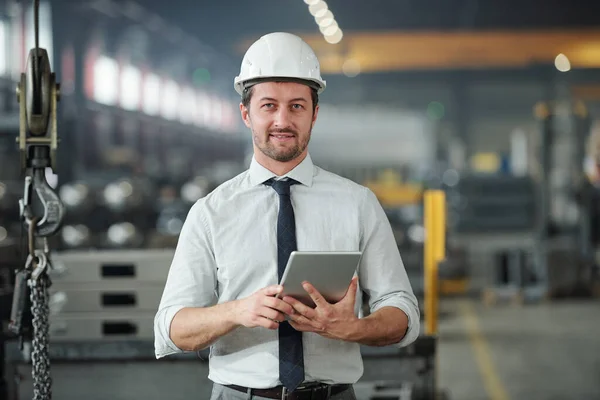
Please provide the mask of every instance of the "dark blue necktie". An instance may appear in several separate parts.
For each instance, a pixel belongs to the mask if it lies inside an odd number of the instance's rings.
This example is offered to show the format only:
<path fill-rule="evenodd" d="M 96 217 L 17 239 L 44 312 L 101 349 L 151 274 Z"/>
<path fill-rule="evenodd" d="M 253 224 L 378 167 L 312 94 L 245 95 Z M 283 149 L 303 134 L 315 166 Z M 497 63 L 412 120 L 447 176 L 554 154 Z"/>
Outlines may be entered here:
<path fill-rule="evenodd" d="M 286 320 L 279 325 L 279 377 L 281 382 L 290 392 L 297 388 L 304 380 L 304 366 L 303 353 L 302 332 L 296 331 Z M 290 194 L 290 186 L 297 183 L 295 180 L 289 179 L 285 181 L 271 179 L 265 183 L 273 188 L 279 194 L 279 209 L 277 227 L 278 261 L 278 276 L 280 281 L 287 264 L 291 252 L 297 249 L 295 230 L 295 224 L 294 211 L 291 203 Z"/>

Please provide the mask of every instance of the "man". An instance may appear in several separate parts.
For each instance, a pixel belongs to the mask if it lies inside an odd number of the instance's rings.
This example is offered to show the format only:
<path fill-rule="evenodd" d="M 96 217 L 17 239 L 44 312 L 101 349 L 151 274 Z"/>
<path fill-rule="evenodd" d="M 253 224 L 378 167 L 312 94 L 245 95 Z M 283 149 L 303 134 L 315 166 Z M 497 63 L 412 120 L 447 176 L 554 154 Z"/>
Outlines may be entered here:
<path fill-rule="evenodd" d="M 298 37 L 287 33 L 273 33 L 262 37 L 249 48 L 243 59 L 239 76 L 235 78 L 235 88 L 242 98 L 240 108 L 243 121 L 252 132 L 254 155 L 248 170 L 220 186 L 192 207 L 182 230 L 155 321 L 155 345 L 157 358 L 178 352 L 211 348 L 209 379 L 214 382 L 212 399 L 256 399 L 269 398 L 306 399 L 312 398 L 355 399 L 352 386 L 364 372 L 359 345 L 409 345 L 419 334 L 419 310 L 388 221 L 375 196 L 368 189 L 313 165 L 307 148 L 318 113 L 318 96 L 325 88 L 317 58 L 310 47 Z M 363 251 L 361 264 L 343 300 L 329 305 L 309 282 L 304 287 L 316 303 L 316 308 L 309 308 L 287 296 L 281 299 L 274 297 L 283 289 L 277 284 L 290 252 L 295 249 L 302 251 Z M 370 314 L 363 318 L 357 317 L 364 294 L 368 294 Z"/>

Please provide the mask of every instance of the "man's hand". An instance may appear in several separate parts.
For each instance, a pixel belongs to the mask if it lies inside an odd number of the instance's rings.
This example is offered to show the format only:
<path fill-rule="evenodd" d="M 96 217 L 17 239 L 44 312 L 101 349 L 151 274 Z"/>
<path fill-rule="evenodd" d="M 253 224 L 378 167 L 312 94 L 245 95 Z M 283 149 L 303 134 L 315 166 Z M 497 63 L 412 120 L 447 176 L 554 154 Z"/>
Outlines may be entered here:
<path fill-rule="evenodd" d="M 249 328 L 262 327 L 269 329 L 278 329 L 279 323 L 285 320 L 285 314 L 290 314 L 294 312 L 292 306 L 281 299 L 274 297 L 282 292 L 282 286 L 278 285 L 272 285 L 258 291 L 246 298 L 237 301 L 236 308 L 236 320 L 238 324 Z"/>
<path fill-rule="evenodd" d="M 358 278 L 354 276 L 343 299 L 334 304 L 328 303 L 320 293 L 309 282 L 304 282 L 303 286 L 314 302 L 316 307 L 312 308 L 289 296 L 284 296 L 283 301 L 293 306 L 295 313 L 290 316 L 290 325 L 299 331 L 308 332 L 314 332 L 328 338 L 346 340 L 358 320 L 354 312 Z"/>

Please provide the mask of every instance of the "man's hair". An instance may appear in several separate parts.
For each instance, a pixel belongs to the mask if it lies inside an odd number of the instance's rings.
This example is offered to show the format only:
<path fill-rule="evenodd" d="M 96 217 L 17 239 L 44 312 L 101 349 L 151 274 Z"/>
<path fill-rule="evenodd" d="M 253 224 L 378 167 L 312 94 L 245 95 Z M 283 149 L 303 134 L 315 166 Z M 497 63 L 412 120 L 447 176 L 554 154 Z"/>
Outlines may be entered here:
<path fill-rule="evenodd" d="M 242 93 L 242 104 L 247 108 L 249 108 L 253 92 L 254 85 L 244 89 Z M 310 87 L 311 93 L 312 103 L 313 115 L 318 104 L 319 98 L 317 90 L 314 88 Z"/>

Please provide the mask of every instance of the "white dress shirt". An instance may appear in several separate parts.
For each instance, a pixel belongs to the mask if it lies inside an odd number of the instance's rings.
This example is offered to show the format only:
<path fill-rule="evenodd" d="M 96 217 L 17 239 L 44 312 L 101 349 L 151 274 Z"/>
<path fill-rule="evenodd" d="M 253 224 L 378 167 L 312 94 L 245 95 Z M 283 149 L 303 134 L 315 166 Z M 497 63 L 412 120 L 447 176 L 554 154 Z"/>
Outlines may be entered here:
<path fill-rule="evenodd" d="M 278 194 L 263 182 L 276 176 L 253 159 L 249 169 L 223 184 L 193 205 L 183 226 L 155 320 L 155 356 L 159 358 L 182 351 L 170 340 L 169 329 L 174 315 L 184 307 L 205 307 L 249 296 L 261 288 L 278 283 L 277 240 Z M 420 329 L 419 310 L 388 220 L 377 198 L 368 188 L 313 165 L 309 156 L 285 176 L 301 183 L 291 186 L 291 201 L 295 212 L 297 247 L 299 251 L 363 251 L 358 271 L 359 285 L 355 310 L 359 318 L 363 292 L 367 294 L 371 313 L 385 306 L 398 307 L 409 317 L 409 329 L 398 346 L 407 346 L 418 337 Z M 267 388 L 279 385 L 278 372 L 278 330 L 239 327 L 215 342 L 210 348 L 209 377 L 213 382 L 257 388 Z M 364 372 L 359 344 L 326 338 L 314 333 L 303 333 L 306 381 L 320 381 L 326 383 L 355 383 Z"/>

